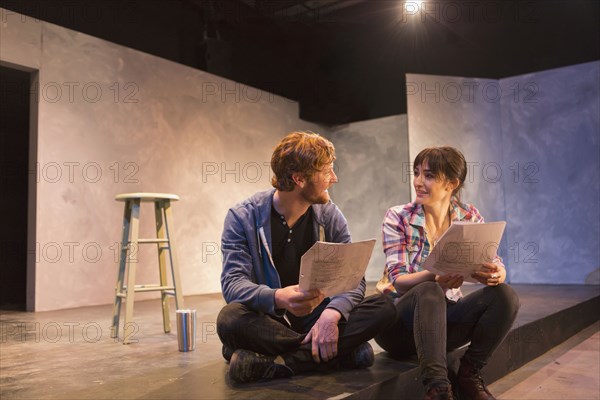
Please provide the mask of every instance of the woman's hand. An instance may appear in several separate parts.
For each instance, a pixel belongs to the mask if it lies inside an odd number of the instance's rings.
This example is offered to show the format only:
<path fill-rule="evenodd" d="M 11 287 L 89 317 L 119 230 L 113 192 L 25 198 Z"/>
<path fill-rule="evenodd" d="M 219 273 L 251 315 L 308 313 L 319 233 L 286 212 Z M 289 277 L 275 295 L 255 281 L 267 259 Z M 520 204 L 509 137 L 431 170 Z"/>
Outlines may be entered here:
<path fill-rule="evenodd" d="M 463 283 L 463 277 L 460 275 L 449 274 L 441 276 L 436 274 L 435 280 L 442 288 L 445 291 L 449 289 L 459 288 Z"/>
<path fill-rule="evenodd" d="M 506 271 L 503 266 L 499 263 L 492 262 L 490 263 L 484 263 L 479 271 L 475 272 L 472 277 L 481 283 L 487 286 L 496 286 L 504 281 L 506 276 Z"/>

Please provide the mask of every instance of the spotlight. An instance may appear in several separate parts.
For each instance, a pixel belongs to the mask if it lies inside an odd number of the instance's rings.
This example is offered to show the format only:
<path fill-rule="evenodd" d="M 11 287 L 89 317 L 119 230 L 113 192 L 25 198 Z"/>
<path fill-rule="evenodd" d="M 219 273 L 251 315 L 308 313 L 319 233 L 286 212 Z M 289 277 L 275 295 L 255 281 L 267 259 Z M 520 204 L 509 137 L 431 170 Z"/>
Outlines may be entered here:
<path fill-rule="evenodd" d="M 402 2 L 401 11 L 403 19 L 409 16 L 417 15 L 420 12 L 424 2 L 423 0 L 413 0 L 409 1 L 404 1 Z"/>

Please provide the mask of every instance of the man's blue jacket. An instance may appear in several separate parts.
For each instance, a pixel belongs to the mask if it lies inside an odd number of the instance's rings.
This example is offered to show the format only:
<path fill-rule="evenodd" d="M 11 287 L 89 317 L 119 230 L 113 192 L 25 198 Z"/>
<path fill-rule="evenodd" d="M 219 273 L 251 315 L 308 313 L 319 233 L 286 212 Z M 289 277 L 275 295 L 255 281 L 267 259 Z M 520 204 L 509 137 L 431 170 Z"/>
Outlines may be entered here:
<path fill-rule="evenodd" d="M 222 239 L 223 268 L 221 276 L 221 283 L 223 295 L 227 303 L 236 302 L 241 303 L 259 312 L 283 317 L 284 310 L 276 310 L 274 296 L 276 289 L 281 288 L 281 282 L 271 256 L 272 247 L 270 222 L 271 212 L 275 188 L 258 193 L 229 209 L 224 224 Z M 351 238 L 346 219 L 336 205 L 331 201 L 326 204 L 312 204 L 314 219 L 314 237 L 322 241 L 338 243 L 350 243 Z M 331 297 L 327 307 L 339 311 L 344 319 L 348 319 L 350 311 L 363 300 L 366 284 L 364 278 L 356 289 Z"/>

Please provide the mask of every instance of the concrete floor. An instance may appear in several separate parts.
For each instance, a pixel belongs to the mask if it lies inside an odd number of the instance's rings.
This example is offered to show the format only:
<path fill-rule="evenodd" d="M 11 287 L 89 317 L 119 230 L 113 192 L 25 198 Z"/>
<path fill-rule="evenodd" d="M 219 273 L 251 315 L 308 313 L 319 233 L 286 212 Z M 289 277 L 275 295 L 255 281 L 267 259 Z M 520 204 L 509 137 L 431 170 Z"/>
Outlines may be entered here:
<path fill-rule="evenodd" d="M 490 385 L 490 391 L 500 400 L 547 400 L 558 399 L 581 400 L 591 400 L 600 399 L 600 322 L 597 322 L 546 353 L 496 382 Z"/>
<path fill-rule="evenodd" d="M 0 311 L 0 399 L 135 399 L 163 399 L 168 392 L 174 398 L 198 399 L 231 397 L 231 388 L 225 378 L 227 365 L 222 360 L 220 342 L 215 331 L 216 315 L 224 303 L 220 294 L 186 297 L 186 306 L 197 310 L 197 342 L 195 351 L 187 353 L 178 352 L 175 325 L 171 333 L 163 334 L 160 304 L 157 300 L 136 302 L 134 319 L 136 324 L 135 343 L 126 346 L 110 338 L 111 305 L 37 313 Z M 600 375 L 599 324 L 596 323 L 532 362 L 491 385 L 492 391 L 501 399 L 600 399 Z M 277 392 L 277 385 L 259 385 L 236 391 L 234 397 L 271 398 L 314 398 L 317 392 L 319 398 L 332 397 L 327 394 L 336 383 L 336 375 L 324 380 L 313 378 L 295 381 L 295 389 L 305 384 L 304 393 Z M 565 306 L 584 300 L 594 295 L 594 288 L 560 288 L 565 296 L 553 299 L 554 307 L 559 303 Z M 517 323 L 521 325 L 535 318 L 533 308 L 523 305 Z M 542 288 L 526 287 L 523 293 L 533 294 Z M 356 379 L 368 378 L 369 374 L 355 374 Z M 174 311 L 171 310 L 173 326 L 175 320 Z M 539 311 L 543 304 L 532 307 Z M 374 345 L 376 353 L 382 350 Z"/>
<path fill-rule="evenodd" d="M 110 337 L 112 307 L 108 305 L 37 313 L 15 312 L 1 312 L 0 317 L 1 329 L 0 352 L 0 399 L 52 399 L 75 398 L 102 399 L 119 398 L 123 399 L 142 398 L 172 381 L 179 379 L 190 370 L 201 368 L 222 359 L 220 342 L 215 331 L 216 314 L 224 303 L 221 294 L 186 297 L 186 306 L 197 309 L 197 337 L 196 350 L 188 353 L 178 352 L 174 310 L 172 305 L 171 314 L 172 331 L 167 334 L 163 332 L 160 301 L 154 300 L 135 302 L 134 321 L 136 328 L 132 344 L 124 345 Z"/>

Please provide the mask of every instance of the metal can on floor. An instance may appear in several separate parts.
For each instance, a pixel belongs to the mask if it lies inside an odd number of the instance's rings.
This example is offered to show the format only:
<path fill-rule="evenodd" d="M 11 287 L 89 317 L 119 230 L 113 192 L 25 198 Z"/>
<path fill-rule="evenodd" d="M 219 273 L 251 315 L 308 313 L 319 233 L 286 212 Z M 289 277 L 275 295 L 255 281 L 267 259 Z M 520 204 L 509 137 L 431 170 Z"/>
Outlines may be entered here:
<path fill-rule="evenodd" d="M 184 352 L 192 351 L 195 349 L 196 335 L 196 310 L 191 310 L 188 309 L 184 310 L 176 310 L 177 334 L 179 351 Z"/>

